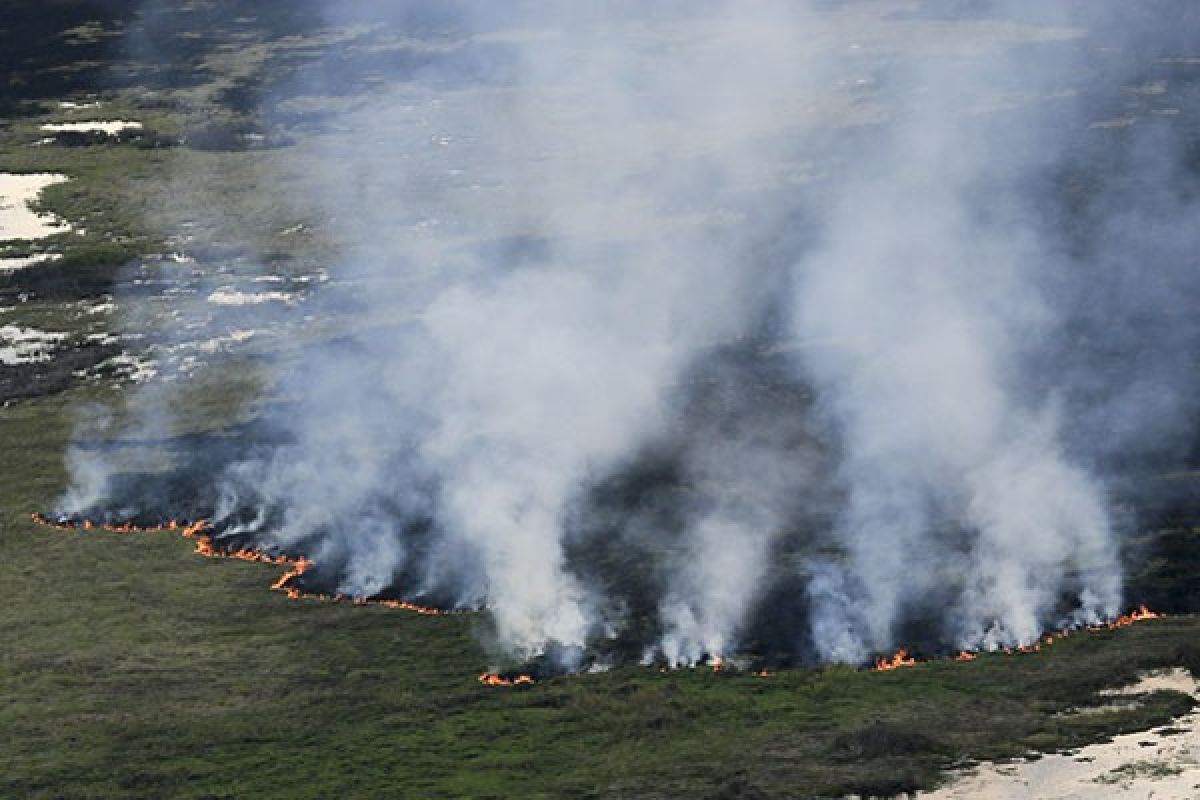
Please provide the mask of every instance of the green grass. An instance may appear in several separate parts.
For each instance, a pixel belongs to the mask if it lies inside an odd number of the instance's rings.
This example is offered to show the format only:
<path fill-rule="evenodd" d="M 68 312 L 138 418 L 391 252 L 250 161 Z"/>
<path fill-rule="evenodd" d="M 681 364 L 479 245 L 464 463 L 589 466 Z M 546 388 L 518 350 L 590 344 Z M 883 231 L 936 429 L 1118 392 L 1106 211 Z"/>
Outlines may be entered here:
<path fill-rule="evenodd" d="M 1191 700 L 1169 692 L 1156 694 L 1135 711 L 1071 716 L 1057 712 L 1096 702 L 1095 689 L 1128 681 L 1141 669 L 1184 663 L 1200 667 L 1200 619 L 1180 617 L 1070 638 L 1034 656 L 987 656 L 969 664 L 935 663 L 886 674 L 842 668 L 788 671 L 766 678 L 701 670 L 661 673 L 643 666 L 555 679 L 527 689 L 487 689 L 475 681 L 489 661 L 473 632 L 479 620 L 472 615 L 432 618 L 381 609 L 289 600 L 268 590 L 277 568 L 201 558 L 176 534 L 61 533 L 34 526 L 24 514 L 51 502 L 64 478 L 59 455 L 69 431 L 66 396 L 22 404 L 0 413 L 0 439 L 9 462 L 1 495 L 0 578 L 7 597 L 0 609 L 0 635 L 7 644 L 0 659 L 0 726 L 9 733 L 0 749 L 0 797 L 522 797 L 833 796 L 850 791 L 897 790 L 935 783 L 940 769 L 956 763 L 1072 747 L 1121 731 L 1157 727 L 1189 708 Z"/>

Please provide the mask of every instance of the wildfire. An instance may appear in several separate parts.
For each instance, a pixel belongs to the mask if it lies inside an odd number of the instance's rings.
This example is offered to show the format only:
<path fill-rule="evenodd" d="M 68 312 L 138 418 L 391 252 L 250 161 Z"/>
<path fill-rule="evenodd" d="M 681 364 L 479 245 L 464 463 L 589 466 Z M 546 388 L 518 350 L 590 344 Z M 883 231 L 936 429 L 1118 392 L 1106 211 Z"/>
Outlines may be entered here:
<path fill-rule="evenodd" d="M 1153 611 L 1143 604 L 1137 609 L 1129 614 L 1120 616 L 1114 621 L 1107 623 L 1107 628 L 1111 630 L 1129 626 L 1137 622 L 1161 618 L 1165 615 Z"/>
<path fill-rule="evenodd" d="M 155 526 L 139 526 L 131 522 L 127 522 L 119 524 L 99 523 L 86 519 L 78 522 L 69 519 L 55 520 L 41 513 L 33 512 L 30 517 L 38 524 L 61 530 L 100 530 L 113 533 L 153 533 L 171 531 L 187 527 L 187 523 L 179 520 L 172 519 Z"/>
<path fill-rule="evenodd" d="M 492 687 L 508 687 L 520 685 L 533 685 L 536 681 L 532 676 L 527 674 L 520 674 L 510 678 L 504 676 L 498 673 L 483 672 L 478 679 L 481 684 Z"/>
<path fill-rule="evenodd" d="M 1114 620 L 1104 623 L 1088 626 L 1087 630 L 1093 631 L 1114 630 L 1130 626 L 1138 622 L 1163 618 L 1165 614 L 1150 610 L 1147 606 L 1141 605 L 1135 610 Z M 1043 634 L 1040 640 L 1030 645 L 1008 646 L 1001 649 L 1005 655 L 1027 655 L 1040 652 L 1042 648 L 1050 646 L 1060 640 L 1071 636 L 1077 629 L 1063 629 L 1051 634 Z M 892 657 L 877 657 L 874 666 L 875 671 L 888 671 L 917 664 L 917 660 L 909 656 L 907 649 L 901 649 Z M 956 655 L 950 658 L 957 662 L 967 662 L 977 660 L 978 652 L 967 650 L 962 650 Z"/>
<path fill-rule="evenodd" d="M 907 650 L 902 648 L 895 653 L 892 657 L 877 657 L 874 668 L 877 671 L 889 671 L 901 668 L 914 666 L 918 663 L 916 659 L 910 656 Z"/>
<path fill-rule="evenodd" d="M 312 599 L 331 602 L 339 602 L 351 599 L 346 596 L 306 592 L 291 583 L 314 566 L 314 562 L 302 556 L 296 557 L 248 548 L 233 550 L 221 548 L 216 542 L 207 521 L 202 520 L 190 523 L 173 518 L 157 526 L 138 526 L 129 521 L 120 525 L 96 523 L 91 520 L 74 521 L 69 519 L 57 520 L 36 512 L 30 516 L 36 523 L 60 530 L 99 530 L 122 534 L 179 531 L 184 538 L 196 540 L 195 553 L 208 558 L 230 559 L 288 567 L 286 571 L 271 585 L 271 589 L 285 593 L 289 599 Z M 420 605 L 405 601 L 388 599 L 354 598 L 353 603 L 360 606 L 380 606 L 391 609 L 407 610 L 422 615 L 443 615 L 457 612 Z"/>
<path fill-rule="evenodd" d="M 196 540 L 195 553 L 208 558 L 233 559 L 288 567 L 271 586 L 271 590 L 283 592 L 290 600 L 311 599 L 330 602 L 350 601 L 357 606 L 379 606 L 390 609 L 403 610 L 422 615 L 448 615 L 462 612 L 420 605 L 401 600 L 372 598 L 351 598 L 342 594 L 331 595 L 304 591 L 293 583 L 316 565 L 304 556 L 295 557 L 248 548 L 234 550 L 222 549 L 217 543 L 207 522 L 203 520 L 192 522 L 172 518 L 157 525 L 141 526 L 128 522 L 117 524 L 96 522 L 92 520 L 55 519 L 36 512 L 31 515 L 33 522 L 60 530 L 94 530 L 123 534 L 177 531 L 185 538 Z M 1108 622 L 1088 626 L 1087 630 L 1096 631 L 1121 629 L 1143 621 L 1159 619 L 1167 616 L 1142 605 L 1133 611 Z M 1002 648 L 1005 654 L 1032 654 L 1081 629 L 1062 629 L 1052 634 L 1043 634 L 1038 641 L 1030 645 Z M 921 663 L 903 647 L 893 655 L 876 657 L 874 671 L 891 671 Z M 531 674 L 517 674 L 509 677 L 499 673 L 483 672 L 478 679 L 481 684 L 494 687 L 528 685 L 536 682 Z M 963 650 L 950 658 L 957 662 L 969 662 L 978 659 L 978 652 Z M 726 671 L 727 667 L 723 658 L 717 655 L 710 657 L 709 664 L 714 672 Z M 773 673 L 764 669 L 752 673 L 757 677 L 770 677 Z"/>

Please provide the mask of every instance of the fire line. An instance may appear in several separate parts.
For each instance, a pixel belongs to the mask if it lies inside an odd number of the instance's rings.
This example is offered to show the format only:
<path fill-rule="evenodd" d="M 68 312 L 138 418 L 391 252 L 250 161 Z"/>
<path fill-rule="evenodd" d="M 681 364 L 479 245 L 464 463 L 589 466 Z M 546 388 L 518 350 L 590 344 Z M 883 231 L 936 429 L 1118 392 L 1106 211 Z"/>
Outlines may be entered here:
<path fill-rule="evenodd" d="M 291 600 L 310 599 L 328 602 L 349 602 L 357 606 L 379 606 L 391 609 L 406 610 L 422 615 L 447 615 L 459 612 L 390 599 L 355 598 L 342 594 L 328 594 L 307 592 L 295 585 L 294 581 L 314 567 L 314 562 L 304 556 L 294 557 L 282 554 L 274 555 L 257 549 L 245 548 L 234 550 L 223 549 L 217 546 L 207 521 L 203 520 L 189 523 L 181 520 L 171 519 L 157 526 L 139 526 L 128 522 L 117 525 L 97 523 L 90 520 L 74 521 L 57 521 L 35 511 L 30 517 L 39 524 L 60 530 L 92 530 L 123 534 L 141 533 L 180 532 L 183 537 L 196 540 L 195 553 L 208 558 L 232 559 L 287 567 L 286 571 L 270 586 L 271 590 L 283 592 Z"/>
<path fill-rule="evenodd" d="M 30 517 L 38 524 L 60 530 L 93 530 L 120 534 L 178 532 L 185 538 L 196 540 L 195 553 L 208 558 L 233 559 L 286 567 L 286 571 L 270 586 L 271 590 L 283 592 L 291 600 L 310 599 L 327 602 L 349 602 L 357 606 L 376 606 L 413 612 L 422 615 L 448 615 L 462 612 L 420 605 L 405 601 L 388 599 L 353 598 L 343 594 L 328 594 L 307 592 L 295 585 L 295 581 L 315 566 L 314 562 L 303 556 L 296 557 L 248 548 L 229 550 L 218 547 L 206 520 L 192 522 L 172 519 L 155 526 L 139 526 L 129 522 L 114 525 L 86 520 L 56 520 L 35 511 Z M 1143 605 L 1133 611 L 1108 622 L 1100 623 L 1077 629 L 1064 629 L 1052 634 L 1045 634 L 1033 645 L 1002 648 L 1005 654 L 1030 654 L 1081 631 L 1117 630 L 1143 621 L 1164 618 L 1165 614 L 1150 610 L 1147 606 Z M 887 672 L 928 663 L 928 659 L 918 659 L 902 647 L 893 655 L 876 657 L 872 671 Z M 477 677 L 480 684 L 491 687 L 508 687 L 535 684 L 535 677 L 526 673 L 506 675 L 500 673 L 484 672 Z M 948 659 L 958 662 L 969 662 L 977 659 L 980 651 L 962 650 Z M 709 664 L 715 673 L 725 671 L 725 665 L 721 656 L 714 656 Z M 758 677 L 769 677 L 772 673 L 763 670 L 753 673 Z"/>
<path fill-rule="evenodd" d="M 1081 631 L 1092 631 L 1115 630 L 1128 627 L 1138 622 L 1163 618 L 1167 615 L 1153 611 L 1143 604 L 1133 611 L 1108 622 L 1090 625 L 1085 628 L 1061 630 L 1054 634 L 1045 634 L 1034 644 L 1015 647 L 1003 647 L 1002 652 L 1007 655 L 1024 655 L 1040 652 L 1042 648 Z M 910 656 L 907 649 L 901 648 L 891 657 L 882 656 L 875 659 L 873 671 L 891 671 L 899 668 L 915 666 L 928 661 Z M 962 650 L 957 655 L 950 657 L 953 661 L 962 662 L 975 661 L 980 651 Z"/>

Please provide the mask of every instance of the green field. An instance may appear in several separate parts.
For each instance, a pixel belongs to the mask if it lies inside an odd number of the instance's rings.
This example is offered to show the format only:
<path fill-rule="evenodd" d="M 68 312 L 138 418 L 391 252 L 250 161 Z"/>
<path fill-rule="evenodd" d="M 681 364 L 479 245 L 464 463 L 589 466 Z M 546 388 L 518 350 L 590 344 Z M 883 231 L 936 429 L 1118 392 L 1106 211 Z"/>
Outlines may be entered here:
<path fill-rule="evenodd" d="M 0 732 L 0 798 L 729 798 L 892 796 L 937 784 L 949 767 L 1075 748 L 1120 732 L 1162 727 L 1194 704 L 1179 692 L 1156 692 L 1135 708 L 1080 715 L 1063 712 L 1104 703 L 1096 691 L 1130 682 L 1141 670 L 1184 665 L 1200 676 L 1200 618 L 1185 612 L 1119 630 L 1078 634 L 1032 655 L 984 655 L 970 664 L 941 661 L 884 674 L 845 667 L 785 670 L 762 678 L 745 672 L 627 666 L 512 688 L 481 687 L 476 676 L 495 664 L 481 643 L 482 615 L 429 616 L 286 597 L 268 589 L 279 568 L 194 556 L 192 543 L 175 534 L 52 531 L 31 522 L 29 512 L 50 509 L 67 482 L 63 454 L 82 408 L 99 399 L 120 408 L 129 386 L 72 380 L 65 368 L 45 363 L 13 375 L 12 381 L 46 380 L 47 391 L 13 394 L 0 410 Z M 58 251 L 65 259 L 40 274 L 0 277 L 0 294 L 13 309 L 4 320 L 82 336 L 105 324 L 72 304 L 96 302 L 145 274 L 172 280 L 173 231 L 192 221 L 190 252 L 255 252 L 279 276 L 307 275 L 336 251 L 336 242 L 282 233 L 314 213 L 291 194 L 258 192 L 258 176 L 271 174 L 276 188 L 300 185 L 275 150 L 209 149 L 175 141 L 213 118 L 237 131 L 262 123 L 244 108 L 244 92 L 278 83 L 340 34 L 316 29 L 288 3 L 167 3 L 156 34 L 181 45 L 158 60 L 113 49 L 136 21 L 114 3 L 16 0 L 0 19 L 0 53 L 6 52 L 7 86 L 0 83 L 0 172 L 54 171 L 74 179 L 45 193 L 44 205 L 86 232 L 8 245 L 0 257 Z M 1188 612 L 1198 607 L 1200 516 L 1187 502 L 1156 510 L 1125 544 L 1130 554 L 1129 597 Z M 270 380 L 250 357 L 239 368 L 199 373 L 173 435 L 218 429 L 255 413 L 252 400 Z M 138 142 L 32 147 L 40 123 L 87 116 L 58 109 L 58 100 L 94 95 L 106 101 L 105 118 L 135 117 L 173 146 L 139 146 Z M 1186 469 L 1144 477 L 1195 499 L 1200 474 Z M 177 174 L 206 176 L 176 203 L 170 181 Z M 189 219 L 195 204 L 223 206 L 219 219 Z"/>

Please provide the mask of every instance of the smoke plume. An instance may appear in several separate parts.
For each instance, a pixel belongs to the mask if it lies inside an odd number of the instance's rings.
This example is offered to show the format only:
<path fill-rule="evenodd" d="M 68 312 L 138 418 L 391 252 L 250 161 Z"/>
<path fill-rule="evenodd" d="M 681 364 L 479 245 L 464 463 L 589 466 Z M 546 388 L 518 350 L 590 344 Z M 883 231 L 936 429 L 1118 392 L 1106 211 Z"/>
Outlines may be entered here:
<path fill-rule="evenodd" d="M 1196 418 L 1185 365 L 1198 340 L 1186 310 L 1200 288 L 1188 263 L 1195 225 L 1195 172 L 1179 174 L 1180 134 L 1128 82 L 1178 52 L 1151 28 L 1124 32 L 1102 5 L 1049 15 L 1031 1 L 941 11 L 932 4 L 722 2 L 511 5 L 325 3 L 328 26 L 371 25 L 264 99 L 264 113 L 322 100 L 370 74 L 374 81 L 285 157 L 305 184 L 339 253 L 303 311 L 326 326 L 281 349 L 253 445 L 227 449 L 206 481 L 218 535 L 311 556 L 337 591 L 364 597 L 388 592 L 489 612 L 489 642 L 508 657 L 617 652 L 684 665 L 757 648 L 802 660 L 860 661 L 921 629 L 935 647 L 996 647 L 1033 642 L 1046 627 L 1112 618 L 1123 604 L 1114 491 L 1123 455 L 1166 459 Z M 65 511 L 76 515 L 156 503 L 155 496 L 120 497 L 100 451 L 73 449 Z M 136 395 L 159 432 L 164 389 L 152 384 Z M 1126 56 L 1149 40 L 1166 49 L 1145 62 Z M 1105 157 L 1103 177 L 1083 153 Z"/>

